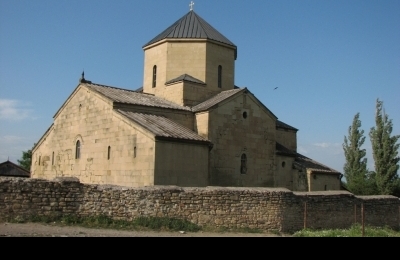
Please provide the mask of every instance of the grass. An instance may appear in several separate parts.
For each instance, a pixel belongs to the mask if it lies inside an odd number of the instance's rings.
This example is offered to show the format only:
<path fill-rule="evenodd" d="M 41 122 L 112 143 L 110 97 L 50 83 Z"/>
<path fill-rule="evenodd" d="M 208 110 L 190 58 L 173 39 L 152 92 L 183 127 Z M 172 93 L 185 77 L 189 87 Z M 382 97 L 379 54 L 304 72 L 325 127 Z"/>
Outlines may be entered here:
<path fill-rule="evenodd" d="M 120 220 L 116 220 L 104 215 L 80 217 L 74 215 L 70 215 L 56 216 L 58 215 L 40 216 L 35 215 L 27 217 L 16 217 L 7 219 L 7 222 L 14 223 L 41 223 L 64 226 L 78 226 L 90 228 L 124 230 L 147 231 L 145 230 L 160 231 L 174 231 L 197 232 L 202 231 L 206 232 L 225 233 L 229 232 L 242 233 L 264 233 L 264 230 L 249 228 L 242 228 L 230 229 L 222 227 L 214 227 L 206 226 L 202 227 L 185 220 L 165 217 L 139 217 L 131 221 Z"/>
<path fill-rule="evenodd" d="M 264 231 L 259 229 L 245 228 L 230 229 L 222 227 L 212 227 L 208 226 L 202 227 L 185 220 L 163 217 L 139 217 L 131 221 L 120 220 L 116 220 L 104 215 L 95 216 L 79 217 L 74 215 L 52 216 L 39 216 L 36 215 L 28 217 L 15 217 L 6 220 L 11 223 L 26 223 L 30 222 L 39 223 L 44 223 L 65 226 L 78 226 L 90 228 L 107 229 L 124 230 L 145 231 L 149 230 L 156 231 L 174 231 L 197 232 L 202 231 L 206 232 L 225 233 L 229 232 L 242 233 L 264 233 Z M 289 235 L 295 237 L 362 237 L 362 226 L 357 224 L 348 229 L 315 230 L 309 229 L 305 229 Z M 365 226 L 364 233 L 364 237 L 400 237 L 400 231 L 396 231 L 386 227 L 382 228 Z M 277 231 L 272 233 L 278 235 L 281 234 Z"/>
<path fill-rule="evenodd" d="M 296 237 L 362 237 L 362 226 L 359 224 L 357 224 L 348 229 L 341 229 L 321 230 L 317 230 L 305 229 L 294 233 L 293 236 Z M 379 228 L 381 227 L 364 227 L 364 237 L 400 237 L 400 231 L 396 231 L 391 229 L 387 227 Z"/>
<path fill-rule="evenodd" d="M 11 223 L 26 223 L 30 222 L 35 223 L 43 223 L 70 226 L 78 226 L 90 228 L 98 228 L 122 230 L 132 230 L 141 231 L 145 230 L 162 231 L 176 231 L 197 232 L 201 230 L 201 227 L 185 220 L 162 217 L 140 217 L 130 221 L 120 220 L 116 220 L 104 215 L 95 216 L 79 217 L 73 215 L 55 216 L 38 216 L 36 215 L 23 218 L 19 217 L 10 218 L 7 221 Z"/>
<path fill-rule="evenodd" d="M 264 231 L 260 229 L 244 227 L 242 228 L 234 228 L 220 227 L 204 226 L 206 227 L 202 227 L 202 231 L 208 232 L 219 233 L 243 233 L 260 234 L 264 233 Z"/>
<path fill-rule="evenodd" d="M 164 218 L 150 217 L 141 217 L 137 218 L 133 221 L 136 225 L 154 230 L 163 230 L 163 229 L 175 231 L 180 231 L 197 232 L 201 230 L 201 227 L 188 221 L 178 219 L 168 218 L 162 217 Z"/>

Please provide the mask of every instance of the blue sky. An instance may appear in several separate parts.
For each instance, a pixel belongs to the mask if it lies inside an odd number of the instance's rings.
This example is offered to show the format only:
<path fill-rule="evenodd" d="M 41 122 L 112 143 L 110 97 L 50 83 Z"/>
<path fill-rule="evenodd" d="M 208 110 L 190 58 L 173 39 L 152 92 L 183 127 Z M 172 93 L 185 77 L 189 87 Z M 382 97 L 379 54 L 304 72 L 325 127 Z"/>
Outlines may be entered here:
<path fill-rule="evenodd" d="M 239 47 L 236 63 L 235 85 L 247 88 L 282 121 L 299 129 L 298 134 L 298 152 L 342 172 L 345 160 L 342 145 L 355 114 L 359 112 L 366 138 L 364 146 L 367 150 L 369 168 L 373 171 L 373 164 L 370 140 L 368 135 L 370 128 L 374 126 L 375 103 L 378 98 L 384 102 L 385 110 L 394 125 L 392 134 L 400 134 L 400 0 L 281 0 L 277 1 L 259 0 L 242 1 L 212 0 L 196 0 L 194 11 Z M 189 11 L 189 0 L 158 1 L 138 0 L 0 0 L 0 162 L 8 160 L 15 162 L 38 141 L 52 123 L 54 114 L 76 87 L 83 69 L 87 79 L 97 83 L 132 89 L 142 87 L 144 54 L 142 46 Z"/>

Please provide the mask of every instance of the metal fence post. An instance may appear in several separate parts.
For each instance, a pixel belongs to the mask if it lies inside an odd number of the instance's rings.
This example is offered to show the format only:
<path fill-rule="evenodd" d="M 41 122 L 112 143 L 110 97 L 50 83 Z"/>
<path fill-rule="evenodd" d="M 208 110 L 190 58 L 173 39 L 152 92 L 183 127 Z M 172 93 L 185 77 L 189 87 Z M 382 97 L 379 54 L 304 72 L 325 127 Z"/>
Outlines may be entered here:
<path fill-rule="evenodd" d="M 364 204 L 363 202 L 361 206 L 361 210 L 362 214 L 361 212 L 362 218 L 362 237 L 366 236 L 365 235 L 365 213 Z"/>
<path fill-rule="evenodd" d="M 354 207 L 354 224 L 357 224 L 357 204 L 355 204 Z"/>
<path fill-rule="evenodd" d="M 305 202 L 304 205 L 304 229 L 308 228 L 307 227 L 307 223 L 306 225 L 307 221 L 307 202 Z"/>

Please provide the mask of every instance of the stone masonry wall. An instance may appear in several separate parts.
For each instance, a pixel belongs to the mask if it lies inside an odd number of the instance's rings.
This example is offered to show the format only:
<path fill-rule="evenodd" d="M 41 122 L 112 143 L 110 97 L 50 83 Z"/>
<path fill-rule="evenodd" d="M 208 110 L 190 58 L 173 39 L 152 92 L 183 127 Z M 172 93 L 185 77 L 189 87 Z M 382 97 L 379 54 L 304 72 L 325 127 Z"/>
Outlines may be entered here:
<path fill-rule="evenodd" d="M 65 214 L 74 214 L 79 216 L 100 215 L 106 215 L 116 219 L 131 220 L 140 216 L 153 216 L 185 219 L 202 226 L 209 226 L 233 228 L 247 227 L 273 231 L 291 232 L 303 229 L 306 221 L 306 228 L 344 228 L 349 227 L 356 221 L 360 221 L 361 205 L 364 205 L 365 225 L 378 226 L 387 226 L 398 230 L 400 221 L 400 199 L 392 196 L 379 196 L 357 197 L 350 193 L 342 191 L 310 193 L 294 193 L 284 188 L 227 188 L 217 187 L 195 188 L 184 188 L 173 186 L 162 186 L 138 188 L 128 188 L 116 186 L 93 185 L 83 184 L 74 178 L 59 178 L 52 181 L 37 179 L 12 178 L 0 177 L 0 220 L 18 216 Z"/>

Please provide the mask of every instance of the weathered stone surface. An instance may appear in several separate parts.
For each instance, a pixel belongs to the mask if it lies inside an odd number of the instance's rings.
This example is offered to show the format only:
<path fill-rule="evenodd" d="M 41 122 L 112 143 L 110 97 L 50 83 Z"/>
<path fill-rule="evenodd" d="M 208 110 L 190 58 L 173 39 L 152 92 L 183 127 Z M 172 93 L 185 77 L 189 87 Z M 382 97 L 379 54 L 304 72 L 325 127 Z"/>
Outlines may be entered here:
<path fill-rule="evenodd" d="M 131 220 L 139 216 L 154 216 L 184 219 L 200 225 L 231 228 L 245 227 L 267 230 L 277 230 L 285 232 L 300 230 L 305 226 L 309 228 L 348 228 L 356 221 L 361 223 L 361 212 L 363 207 L 365 216 L 365 224 L 373 226 L 388 226 L 395 229 L 399 229 L 400 221 L 400 199 L 392 196 L 356 196 L 347 192 L 294 193 L 288 190 L 280 190 L 265 188 L 221 188 L 217 187 L 195 188 L 184 188 L 165 186 L 138 188 L 104 187 L 73 182 L 66 182 L 62 185 L 54 185 L 55 181 L 44 181 L 35 179 L 17 180 L 0 177 L 0 188 L 3 192 L 0 198 L 0 219 L 15 217 L 25 218 L 31 215 L 68 214 L 74 214 L 78 216 L 87 216 L 104 214 L 116 219 Z M 29 195 L 29 199 L 21 199 L 20 189 L 25 191 L 23 197 Z M 50 192 L 44 194 L 45 189 Z M 57 197 L 52 196 L 57 193 Z"/>

